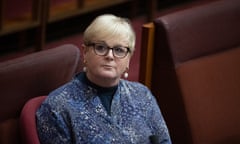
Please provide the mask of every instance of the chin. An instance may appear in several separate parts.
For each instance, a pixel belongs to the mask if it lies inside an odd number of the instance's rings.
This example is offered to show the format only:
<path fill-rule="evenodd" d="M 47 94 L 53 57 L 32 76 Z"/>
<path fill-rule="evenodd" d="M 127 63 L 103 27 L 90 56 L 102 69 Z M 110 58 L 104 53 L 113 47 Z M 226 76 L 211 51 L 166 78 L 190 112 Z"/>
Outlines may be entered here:
<path fill-rule="evenodd" d="M 105 72 L 99 75 L 104 78 L 115 79 L 119 77 L 118 75 L 111 73 L 107 72 L 106 74 Z"/>

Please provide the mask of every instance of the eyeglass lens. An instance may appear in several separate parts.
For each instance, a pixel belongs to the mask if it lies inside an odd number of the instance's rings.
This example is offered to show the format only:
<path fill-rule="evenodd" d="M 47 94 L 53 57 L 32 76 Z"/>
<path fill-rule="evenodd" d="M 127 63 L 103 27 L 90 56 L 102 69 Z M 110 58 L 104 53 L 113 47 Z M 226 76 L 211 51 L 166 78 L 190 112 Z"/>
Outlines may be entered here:
<path fill-rule="evenodd" d="M 94 50 L 97 55 L 102 55 L 100 56 L 107 55 L 110 49 L 112 49 L 113 54 L 115 57 L 122 58 L 126 56 L 128 54 L 129 50 L 128 48 L 121 46 L 116 46 L 111 48 L 105 44 L 103 43 L 95 43 L 94 46 Z"/>

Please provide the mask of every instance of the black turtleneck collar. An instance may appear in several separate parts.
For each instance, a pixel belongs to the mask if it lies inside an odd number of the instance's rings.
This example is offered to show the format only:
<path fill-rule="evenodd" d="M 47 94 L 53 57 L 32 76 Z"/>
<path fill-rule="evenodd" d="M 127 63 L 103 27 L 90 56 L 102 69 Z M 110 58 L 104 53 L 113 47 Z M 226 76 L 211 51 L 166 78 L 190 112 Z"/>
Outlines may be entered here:
<path fill-rule="evenodd" d="M 109 115 L 110 115 L 111 107 L 111 103 L 114 95 L 118 87 L 118 85 L 111 87 L 102 87 L 98 85 L 97 85 L 89 80 L 87 77 L 85 71 L 83 74 L 82 72 L 83 78 L 84 79 L 82 79 L 85 84 L 97 90 L 98 97 L 99 97 L 102 103 Z"/>

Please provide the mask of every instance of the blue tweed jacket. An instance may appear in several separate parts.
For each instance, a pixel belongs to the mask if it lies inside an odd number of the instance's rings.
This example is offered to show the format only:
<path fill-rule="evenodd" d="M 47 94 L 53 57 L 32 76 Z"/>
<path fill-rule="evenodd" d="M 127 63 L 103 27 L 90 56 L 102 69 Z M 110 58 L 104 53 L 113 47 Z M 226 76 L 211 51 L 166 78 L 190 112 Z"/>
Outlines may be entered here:
<path fill-rule="evenodd" d="M 50 93 L 46 100 L 45 100 L 36 113 L 38 133 L 41 143 L 46 144 L 110 144 L 146 144 L 150 143 L 149 137 L 153 135 L 158 137 L 160 144 L 170 144 L 171 142 L 168 130 L 157 103 L 154 97 L 148 89 L 140 83 L 127 81 L 128 80 L 121 80 L 115 93 L 112 100 L 110 113 L 109 115 L 101 102 L 95 89 L 87 84 L 83 79 L 84 72 L 76 75 L 73 80 Z"/>

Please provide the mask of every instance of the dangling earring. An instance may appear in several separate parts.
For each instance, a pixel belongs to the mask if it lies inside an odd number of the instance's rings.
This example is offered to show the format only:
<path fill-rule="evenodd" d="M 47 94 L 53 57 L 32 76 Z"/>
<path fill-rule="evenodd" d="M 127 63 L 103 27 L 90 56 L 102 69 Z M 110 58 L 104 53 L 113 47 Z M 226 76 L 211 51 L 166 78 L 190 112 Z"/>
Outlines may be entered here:
<path fill-rule="evenodd" d="M 123 75 L 123 76 L 126 80 L 128 77 L 128 72 L 129 68 L 127 67 Z"/>
<path fill-rule="evenodd" d="M 127 79 L 128 77 L 128 72 L 124 72 L 124 78 Z"/>
<path fill-rule="evenodd" d="M 83 68 L 83 72 L 86 72 L 87 70 L 86 64 L 86 60 L 84 58 L 83 62 L 84 66 Z"/>
<path fill-rule="evenodd" d="M 85 65 L 83 68 L 83 72 L 86 72 L 87 71 L 87 67 Z"/>

